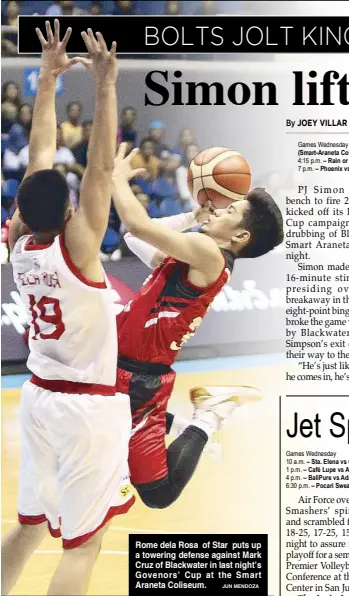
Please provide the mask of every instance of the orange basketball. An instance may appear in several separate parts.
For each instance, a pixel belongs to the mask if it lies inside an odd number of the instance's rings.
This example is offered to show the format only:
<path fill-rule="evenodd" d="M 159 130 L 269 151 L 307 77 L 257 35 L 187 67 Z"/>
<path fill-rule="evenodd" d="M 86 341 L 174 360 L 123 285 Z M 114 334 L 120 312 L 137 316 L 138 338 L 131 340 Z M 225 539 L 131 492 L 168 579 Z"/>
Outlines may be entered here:
<path fill-rule="evenodd" d="M 251 173 L 249 165 L 243 155 L 238 152 L 228 148 L 222 147 L 212 147 L 204 150 L 197 154 L 195 158 L 191 161 L 188 172 L 188 184 L 190 192 L 195 200 L 202 206 L 210 199 L 214 208 L 225 208 L 234 201 L 243 200 L 246 194 L 249 192 L 251 184 Z"/>

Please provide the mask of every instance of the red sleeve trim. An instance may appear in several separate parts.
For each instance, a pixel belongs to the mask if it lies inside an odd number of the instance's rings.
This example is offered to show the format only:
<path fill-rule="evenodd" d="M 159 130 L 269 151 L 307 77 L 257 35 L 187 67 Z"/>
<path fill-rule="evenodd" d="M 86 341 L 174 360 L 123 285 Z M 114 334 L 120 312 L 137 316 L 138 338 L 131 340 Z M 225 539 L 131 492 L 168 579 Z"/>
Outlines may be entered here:
<path fill-rule="evenodd" d="M 64 242 L 64 237 L 62 233 L 59 237 L 60 246 L 63 258 L 67 266 L 76 278 L 80 281 L 86 285 L 94 288 L 103 289 L 107 288 L 106 282 L 94 282 L 87 279 L 74 264 L 69 254 Z"/>

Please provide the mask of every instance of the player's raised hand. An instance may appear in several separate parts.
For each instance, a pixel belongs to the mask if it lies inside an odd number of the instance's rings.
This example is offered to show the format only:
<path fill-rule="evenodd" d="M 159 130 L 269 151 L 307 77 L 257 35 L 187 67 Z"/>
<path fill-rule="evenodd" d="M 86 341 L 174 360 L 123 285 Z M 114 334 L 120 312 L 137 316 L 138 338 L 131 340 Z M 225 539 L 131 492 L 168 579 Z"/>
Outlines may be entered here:
<path fill-rule="evenodd" d="M 42 63 L 41 68 L 43 72 L 55 76 L 61 74 L 70 68 L 74 64 L 78 63 L 78 58 L 69 59 L 66 52 L 66 47 L 72 32 L 72 30 L 69 26 L 62 40 L 60 40 L 60 24 L 58 19 L 55 19 L 54 24 L 54 32 L 52 32 L 51 26 L 49 21 L 45 21 L 46 31 L 46 40 L 40 29 L 36 27 L 36 31 L 42 47 Z"/>
<path fill-rule="evenodd" d="M 143 168 L 132 169 L 131 161 L 138 149 L 132 150 L 129 155 L 125 157 L 127 149 L 127 143 L 125 142 L 120 144 L 116 157 L 114 161 L 114 168 L 112 177 L 115 182 L 119 176 L 121 176 L 129 180 L 139 175 L 143 174 L 147 171 Z"/>
<path fill-rule="evenodd" d="M 107 83 L 115 84 L 117 79 L 119 69 L 116 54 L 116 43 L 114 40 L 109 51 L 101 33 L 97 32 L 95 36 L 91 29 L 87 29 L 87 34 L 84 30 L 81 34 L 85 43 L 90 58 L 87 59 L 83 57 L 78 58 L 78 61 L 84 65 L 89 70 L 93 73 L 97 85 L 104 85 Z"/>

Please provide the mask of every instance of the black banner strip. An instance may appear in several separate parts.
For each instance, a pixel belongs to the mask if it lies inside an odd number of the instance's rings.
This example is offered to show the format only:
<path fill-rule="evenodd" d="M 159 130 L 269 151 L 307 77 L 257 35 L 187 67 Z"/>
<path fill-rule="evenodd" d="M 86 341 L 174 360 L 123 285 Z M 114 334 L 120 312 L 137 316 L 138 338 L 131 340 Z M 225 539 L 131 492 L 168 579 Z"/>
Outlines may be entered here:
<path fill-rule="evenodd" d="M 117 55 L 128 54 L 168 54 L 223 54 L 246 53 L 345 53 L 349 51 L 349 17 L 341 16 L 330 17 L 260 16 L 95 16 L 65 16 L 60 18 L 62 35 L 69 25 L 73 30 L 68 46 L 68 53 L 79 54 L 87 52 L 80 32 L 92 28 L 93 32 L 100 31 L 104 36 L 109 47 L 114 39 L 118 43 Z M 19 54 L 40 54 L 41 47 L 34 29 L 38 26 L 45 34 L 45 21 L 49 20 L 53 25 L 54 17 L 21 15 L 19 19 Z"/>

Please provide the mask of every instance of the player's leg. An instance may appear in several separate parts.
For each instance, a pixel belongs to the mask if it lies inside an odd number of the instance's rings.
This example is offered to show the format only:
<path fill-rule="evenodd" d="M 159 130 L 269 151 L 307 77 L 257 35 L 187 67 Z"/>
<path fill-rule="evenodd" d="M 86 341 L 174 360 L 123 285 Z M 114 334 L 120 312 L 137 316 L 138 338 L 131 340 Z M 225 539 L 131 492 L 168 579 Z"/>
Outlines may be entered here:
<path fill-rule="evenodd" d="M 178 497 L 191 478 L 197 466 L 203 450 L 210 436 L 222 428 L 225 422 L 237 407 L 260 400 L 261 396 L 260 392 L 252 387 L 217 387 L 193 388 L 190 392 L 190 397 L 194 407 L 193 418 L 190 425 L 172 442 L 167 451 L 168 474 L 171 481 L 175 486 Z"/>
<path fill-rule="evenodd" d="M 55 394 L 56 413 L 51 419 L 50 431 L 54 435 L 59 455 L 58 478 L 60 497 L 61 527 L 64 552 L 50 585 L 48 595 L 86 594 L 92 570 L 100 550 L 102 537 L 111 518 L 116 515 L 127 512 L 135 500 L 129 485 L 128 464 L 128 445 L 131 428 L 131 415 L 128 395 L 107 396 Z M 58 417 L 60 421 L 60 427 L 54 424 Z"/>
<path fill-rule="evenodd" d="M 45 536 L 48 533 L 46 520 L 38 525 L 26 525 L 18 523 L 3 537 L 1 548 L 1 575 L 2 595 L 6 596 L 16 584 L 29 558 L 42 541 Z"/>
<path fill-rule="evenodd" d="M 181 435 L 187 427 L 189 427 L 191 423 L 191 419 L 186 419 L 182 417 L 175 413 L 170 412 L 166 411 L 166 434 L 173 439 Z M 214 433 L 209 439 L 205 445 L 203 451 L 208 454 L 213 461 L 217 463 L 221 461 L 222 453 L 222 446 L 220 442 L 219 443 L 218 433 Z"/>
<path fill-rule="evenodd" d="M 18 509 L 18 516 L 19 522 L 9 533 L 4 536 L 2 543 L 2 594 L 7 594 L 14 587 L 20 576 L 27 561 L 48 532 L 47 525 L 46 511 L 41 499 L 48 501 L 46 494 L 49 489 L 49 483 L 51 472 L 54 462 L 52 447 L 47 438 L 44 427 L 39 424 L 36 414 L 39 410 L 40 391 L 29 383 L 25 383 L 22 389 L 20 407 L 21 451 L 21 462 L 19 478 Z"/>
<path fill-rule="evenodd" d="M 171 444 L 167 450 L 166 464 L 167 474 L 160 480 L 135 485 L 144 503 L 153 508 L 165 508 L 172 504 L 180 495 L 190 480 L 196 468 L 209 437 L 221 427 L 224 422 L 238 406 L 260 400 L 261 398 L 259 391 L 253 388 L 245 387 L 215 387 L 208 390 L 204 388 L 196 388 L 191 391 L 191 398 L 194 408 L 194 414 L 191 423 Z M 158 453 L 154 453 L 154 458 L 158 458 L 161 463 L 163 459 L 163 453 L 160 449 L 161 426 L 158 425 L 157 434 L 153 433 L 153 443 L 155 436 L 159 438 Z M 141 442 L 141 435 L 133 440 Z M 140 433 L 145 432 L 142 428 Z"/>
<path fill-rule="evenodd" d="M 166 435 L 173 437 L 177 437 L 190 425 L 191 421 L 183 418 L 176 414 L 166 411 Z"/>
<path fill-rule="evenodd" d="M 165 509 L 176 501 L 190 480 L 196 469 L 203 451 L 208 440 L 208 434 L 191 424 L 175 439 L 167 449 L 165 443 L 165 423 L 159 422 L 151 426 L 142 428 L 131 438 L 129 459 L 130 465 L 131 479 L 143 502 L 150 508 Z M 142 470 L 141 474 L 135 474 L 135 470 Z"/>
<path fill-rule="evenodd" d="M 166 411 L 166 434 L 174 438 L 178 437 L 178 436 L 184 432 L 184 430 L 192 424 L 192 420 L 187 419 L 182 417 L 176 413 Z M 235 388 L 233 387 L 224 388 L 218 387 L 219 391 L 226 390 L 229 392 Z M 197 391 L 197 390 L 207 392 L 207 389 L 201 388 L 193 388 L 190 393 Z M 210 387 L 211 391 L 215 392 L 215 388 Z M 210 429 L 208 429 L 211 435 Z M 213 426 L 216 427 L 215 423 Z"/>
<path fill-rule="evenodd" d="M 129 447 L 129 465 L 132 484 L 137 490 L 140 497 L 147 506 L 153 508 L 166 508 L 176 500 L 191 477 L 196 467 L 207 440 L 207 435 L 201 429 L 188 427 L 167 450 L 165 440 L 166 432 L 168 428 L 166 414 L 167 404 L 173 389 L 175 378 L 175 373 L 171 372 L 160 377 L 148 375 L 132 374 L 128 386 L 133 412 L 133 426 L 138 425 L 133 430 Z M 181 467 L 184 463 L 185 470 L 182 474 Z M 171 447 L 175 442 L 175 448 Z M 152 387 L 152 392 L 148 391 Z"/>
<path fill-rule="evenodd" d="M 65 549 L 49 587 L 47 594 L 49 596 L 55 596 L 72 595 L 76 596 L 85 595 L 87 592 L 93 568 L 100 551 L 103 537 L 109 525 L 106 525 L 87 541 L 81 545 L 73 549 Z"/>

